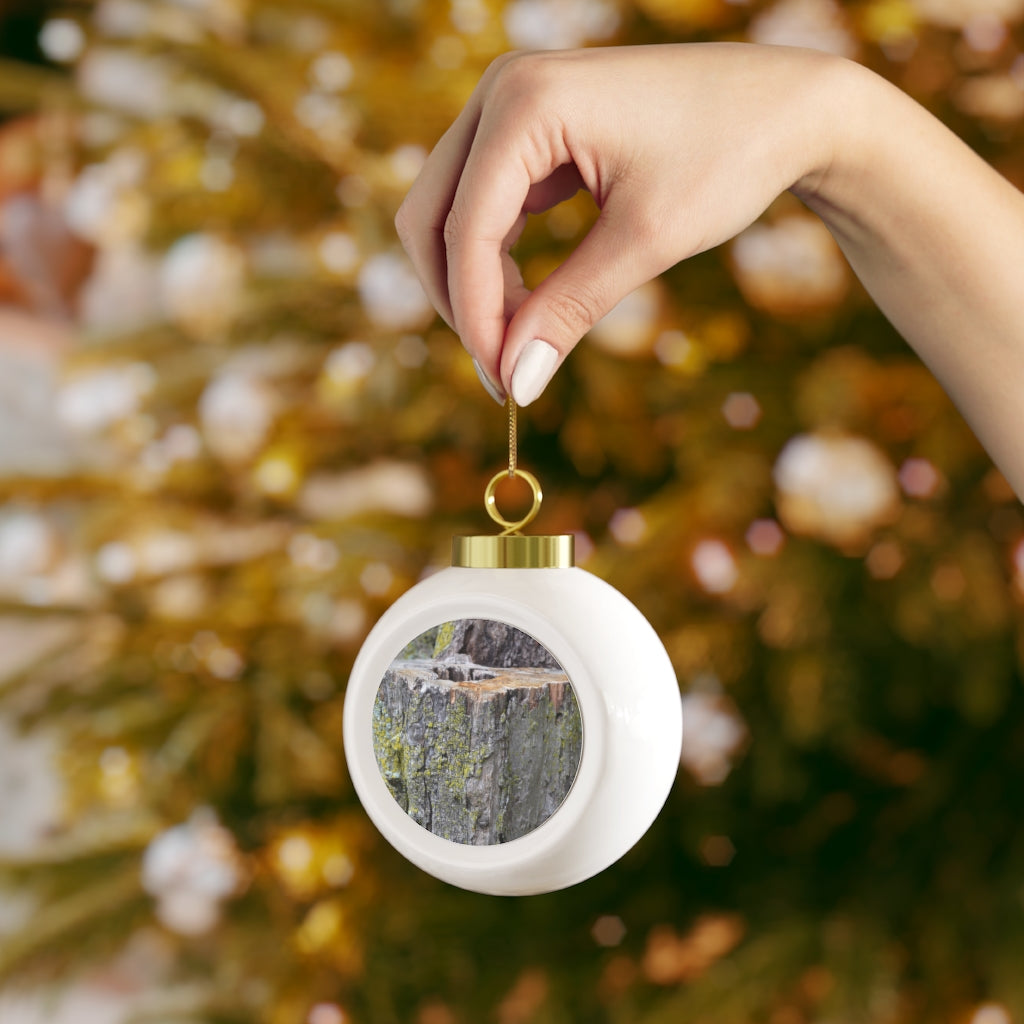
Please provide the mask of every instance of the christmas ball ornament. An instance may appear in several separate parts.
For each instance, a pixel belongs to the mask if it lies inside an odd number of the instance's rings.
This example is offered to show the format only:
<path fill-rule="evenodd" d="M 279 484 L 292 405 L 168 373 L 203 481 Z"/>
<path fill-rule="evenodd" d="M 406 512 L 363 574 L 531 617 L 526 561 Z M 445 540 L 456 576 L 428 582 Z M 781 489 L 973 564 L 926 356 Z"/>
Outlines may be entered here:
<path fill-rule="evenodd" d="M 453 537 L 452 565 L 422 580 L 390 607 L 370 632 L 354 664 L 345 700 L 344 738 L 350 775 L 365 809 L 386 840 L 421 869 L 456 886 L 494 895 L 526 895 L 564 888 L 594 875 L 624 855 L 649 828 L 668 795 L 679 764 L 682 730 L 681 698 L 672 665 L 655 631 L 635 606 L 608 584 L 573 564 L 573 537 L 524 535 L 520 531 L 537 515 L 543 495 L 535 477 L 515 465 L 515 406 L 510 402 L 510 464 L 487 485 L 484 505 L 503 530 L 499 535 Z M 503 478 L 520 477 L 533 490 L 533 506 L 524 518 L 510 522 L 498 511 L 495 493 Z"/>

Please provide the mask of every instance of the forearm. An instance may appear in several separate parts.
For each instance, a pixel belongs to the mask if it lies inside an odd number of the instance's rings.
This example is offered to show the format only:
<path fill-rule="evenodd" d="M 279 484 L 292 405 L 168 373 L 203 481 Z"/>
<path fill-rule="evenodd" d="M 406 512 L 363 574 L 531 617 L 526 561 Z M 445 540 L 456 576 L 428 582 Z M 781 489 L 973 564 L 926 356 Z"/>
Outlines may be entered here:
<path fill-rule="evenodd" d="M 861 281 L 889 319 L 934 372 L 1018 494 L 1024 493 L 1024 196 L 921 107 L 881 79 L 851 64 L 839 92 L 833 158 L 827 169 L 799 183 L 793 190 L 826 222 Z"/>
<path fill-rule="evenodd" d="M 783 190 L 791 189 L 822 217 L 877 304 L 936 374 L 1019 495 L 1024 497 L 1024 288 L 1024 197 L 919 105 L 882 79 L 856 64 L 812 50 L 743 44 L 710 43 L 508 55 L 490 66 L 458 120 L 439 142 L 398 214 L 397 227 L 432 300 L 459 334 L 498 397 L 505 388 L 523 405 L 535 399 L 582 335 L 629 291 L 680 261 L 725 242 L 750 225 Z M 580 187 L 590 190 L 602 213 L 579 247 L 530 293 L 509 251 L 529 214 L 548 209 Z"/>

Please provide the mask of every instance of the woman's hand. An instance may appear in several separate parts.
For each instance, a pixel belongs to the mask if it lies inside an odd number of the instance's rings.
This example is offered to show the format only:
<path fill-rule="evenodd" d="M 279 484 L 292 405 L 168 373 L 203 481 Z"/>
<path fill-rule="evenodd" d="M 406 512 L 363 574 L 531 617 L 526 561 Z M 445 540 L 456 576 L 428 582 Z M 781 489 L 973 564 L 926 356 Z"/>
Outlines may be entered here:
<path fill-rule="evenodd" d="M 693 44 L 507 55 L 491 64 L 465 108 L 427 161 L 395 219 L 399 234 L 433 302 L 472 354 L 487 388 L 499 401 L 508 390 L 521 406 L 533 401 L 583 334 L 628 292 L 681 260 L 726 241 L 751 223 L 783 191 L 790 189 L 824 220 L 875 302 L 936 374 L 1020 497 L 1024 488 L 1024 197 L 925 110 L 887 82 L 854 63 L 813 51 L 742 44 Z M 529 213 L 550 208 L 582 187 L 590 191 L 601 211 L 597 222 L 573 254 L 530 294 L 509 252 Z"/>
<path fill-rule="evenodd" d="M 508 389 L 522 406 L 536 398 L 561 361 L 594 323 L 631 290 L 683 259 L 725 241 L 750 224 L 781 191 L 828 166 L 831 128 L 837 122 L 835 77 L 843 62 L 813 51 L 733 44 L 615 48 L 505 55 L 490 66 L 461 115 L 437 145 L 398 213 L 396 226 L 431 299 L 491 381 L 496 398 Z M 530 295 L 509 252 L 529 213 L 546 210 L 581 189 L 590 190 L 601 212 L 594 227 L 569 259 Z"/>

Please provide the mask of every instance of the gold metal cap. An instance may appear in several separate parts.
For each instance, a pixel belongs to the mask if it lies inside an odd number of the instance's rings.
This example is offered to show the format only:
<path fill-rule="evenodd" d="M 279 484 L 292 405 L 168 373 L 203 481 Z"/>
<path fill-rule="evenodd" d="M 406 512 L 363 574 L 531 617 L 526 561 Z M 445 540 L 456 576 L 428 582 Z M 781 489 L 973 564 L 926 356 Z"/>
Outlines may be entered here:
<path fill-rule="evenodd" d="M 564 535 L 531 535 L 506 534 L 495 536 L 455 536 L 452 540 L 452 565 L 456 567 L 479 568 L 572 568 L 574 564 L 574 536 L 570 534 Z"/>
<path fill-rule="evenodd" d="M 509 470 L 496 473 L 485 488 L 485 507 L 490 518 L 504 529 L 498 536 L 455 536 L 452 542 L 452 567 L 481 568 L 572 568 L 574 564 L 574 535 L 521 535 L 519 531 L 535 518 L 540 508 L 543 496 L 539 482 L 533 474 L 519 468 L 516 463 L 516 405 L 508 398 L 510 451 Z M 500 482 L 517 477 L 522 479 L 532 491 L 533 500 L 530 509 L 518 520 L 507 520 L 497 508 L 496 489 Z"/>

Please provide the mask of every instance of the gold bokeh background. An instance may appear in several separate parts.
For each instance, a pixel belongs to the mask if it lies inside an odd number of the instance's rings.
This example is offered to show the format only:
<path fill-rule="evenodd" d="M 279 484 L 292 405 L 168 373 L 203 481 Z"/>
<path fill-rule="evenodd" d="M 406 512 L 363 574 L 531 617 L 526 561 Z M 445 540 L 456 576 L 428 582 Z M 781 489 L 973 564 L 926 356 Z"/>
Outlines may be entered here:
<path fill-rule="evenodd" d="M 495 55 L 511 48 L 733 39 L 817 46 L 865 63 L 922 102 L 1018 186 L 1024 182 L 1024 6 L 1014 0 L 641 0 L 104 0 L 24 12 L 39 33 L 0 66 L 0 294 L 0 741 L 0 1020 L 116 1024 L 124 1019 L 285 1024 L 549 1024 L 1005 1023 L 1024 1020 L 1024 840 L 1022 836 L 1024 521 L 1017 501 L 937 384 L 873 307 L 818 221 L 787 195 L 735 241 L 674 268 L 621 303 L 573 354 L 542 398 L 521 415 L 520 459 L 545 485 L 539 530 L 576 533 L 581 564 L 622 590 L 658 628 L 679 675 L 687 731 L 677 786 L 651 832 L 615 867 L 567 892 L 510 901 L 455 891 L 403 862 L 370 827 L 346 778 L 340 731 L 345 680 L 364 635 L 384 609 L 446 555 L 451 534 L 487 530 L 482 490 L 507 456 L 504 415 L 481 390 L 467 354 L 429 308 L 394 235 L 393 215 L 424 158 Z M 529 281 L 539 281 L 583 236 L 594 210 L 583 196 L 531 222 L 517 252 Z"/>

